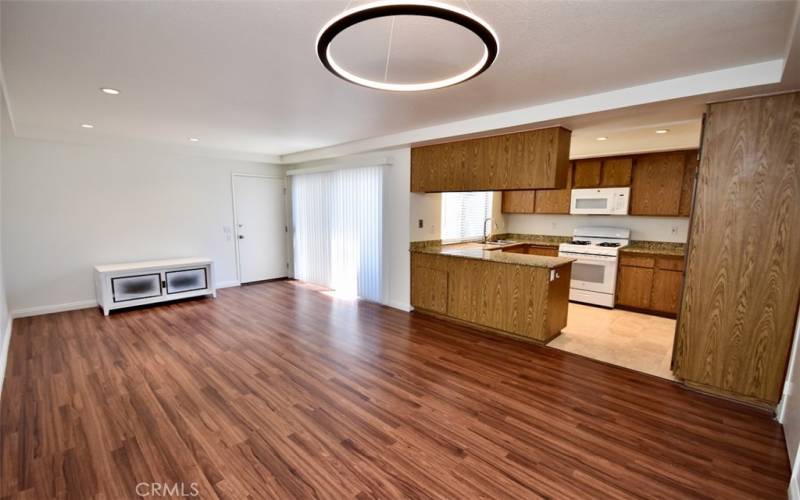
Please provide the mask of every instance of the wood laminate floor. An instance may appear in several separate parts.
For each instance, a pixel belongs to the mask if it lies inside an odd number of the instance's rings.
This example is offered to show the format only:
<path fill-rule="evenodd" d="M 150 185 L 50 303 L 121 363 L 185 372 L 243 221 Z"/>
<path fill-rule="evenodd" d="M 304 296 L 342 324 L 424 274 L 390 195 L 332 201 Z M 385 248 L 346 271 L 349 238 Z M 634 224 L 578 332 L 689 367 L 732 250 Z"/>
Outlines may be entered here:
<path fill-rule="evenodd" d="M 781 428 L 768 414 L 685 390 L 675 383 L 544 347 L 492 336 L 422 315 L 405 313 L 374 304 L 337 300 L 289 281 L 222 290 L 217 300 L 206 299 L 103 315 L 96 308 L 15 320 L 0 415 L 0 498 L 135 498 L 139 483 L 159 483 L 191 493 L 194 485 L 201 498 L 366 498 L 413 497 L 464 498 L 486 497 L 617 498 L 785 498 L 790 473 Z"/>

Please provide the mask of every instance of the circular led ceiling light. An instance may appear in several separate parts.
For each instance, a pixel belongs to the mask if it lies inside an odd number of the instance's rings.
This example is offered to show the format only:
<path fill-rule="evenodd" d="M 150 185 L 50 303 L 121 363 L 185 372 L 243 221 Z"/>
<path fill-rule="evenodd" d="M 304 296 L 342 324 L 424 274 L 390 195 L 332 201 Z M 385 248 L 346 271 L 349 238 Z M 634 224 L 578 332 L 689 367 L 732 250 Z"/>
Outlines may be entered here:
<path fill-rule="evenodd" d="M 372 3 L 347 10 L 330 20 L 322 29 L 317 38 L 317 54 L 323 65 L 336 76 L 355 84 L 379 90 L 408 92 L 438 89 L 458 84 L 478 76 L 492 65 L 498 55 L 499 47 L 498 38 L 490 26 L 483 20 L 470 12 L 442 3 L 423 0 L 400 2 L 388 0 Z M 400 83 L 382 82 L 361 77 L 346 70 L 335 61 L 331 53 L 331 44 L 336 37 L 345 30 L 357 24 L 379 18 L 394 16 L 420 16 L 434 18 L 454 23 L 472 32 L 483 42 L 484 50 L 480 60 L 466 71 L 444 79 L 434 81 L 417 83 Z"/>

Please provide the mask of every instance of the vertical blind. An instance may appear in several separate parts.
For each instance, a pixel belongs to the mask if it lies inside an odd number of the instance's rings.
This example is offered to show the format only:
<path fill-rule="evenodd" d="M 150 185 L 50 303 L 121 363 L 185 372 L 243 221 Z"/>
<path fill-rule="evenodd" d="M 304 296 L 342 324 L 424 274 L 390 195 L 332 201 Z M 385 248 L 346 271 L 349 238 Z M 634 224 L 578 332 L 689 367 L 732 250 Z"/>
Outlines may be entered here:
<path fill-rule="evenodd" d="M 292 177 L 292 213 L 294 225 L 294 274 L 297 279 L 325 286 L 336 291 L 337 295 L 380 301 L 382 292 L 383 184 L 383 167 L 364 167 L 298 175 Z"/>
<path fill-rule="evenodd" d="M 485 219 L 491 217 L 493 192 L 449 192 L 442 194 L 442 201 L 441 239 L 445 242 L 452 242 L 482 238 L 484 230 Z"/>

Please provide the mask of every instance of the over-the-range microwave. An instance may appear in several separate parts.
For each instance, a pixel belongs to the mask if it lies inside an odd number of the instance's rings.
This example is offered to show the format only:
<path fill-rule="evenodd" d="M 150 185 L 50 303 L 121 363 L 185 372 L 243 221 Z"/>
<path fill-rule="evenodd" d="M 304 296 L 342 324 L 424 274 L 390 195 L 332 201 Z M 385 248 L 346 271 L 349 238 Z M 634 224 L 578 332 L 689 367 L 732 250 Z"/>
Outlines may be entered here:
<path fill-rule="evenodd" d="M 626 215 L 628 212 L 630 192 L 630 187 L 621 187 L 619 188 L 608 188 L 574 189 L 571 192 L 571 197 L 570 214 L 622 215 Z"/>

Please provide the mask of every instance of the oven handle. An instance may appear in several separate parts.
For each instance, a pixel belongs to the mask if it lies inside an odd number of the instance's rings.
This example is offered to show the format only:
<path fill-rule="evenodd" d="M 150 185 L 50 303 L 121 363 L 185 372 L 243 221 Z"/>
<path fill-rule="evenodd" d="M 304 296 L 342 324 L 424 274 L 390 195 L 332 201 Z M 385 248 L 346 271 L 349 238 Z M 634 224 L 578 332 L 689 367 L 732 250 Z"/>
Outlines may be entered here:
<path fill-rule="evenodd" d="M 559 251 L 559 256 L 564 256 L 574 258 L 581 260 L 593 261 L 604 262 L 612 262 L 617 260 L 617 257 L 600 255 L 589 254 L 570 252 L 563 251 Z"/>

